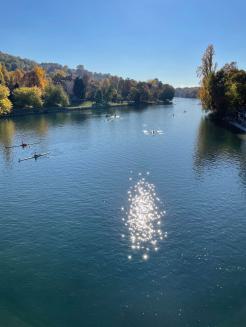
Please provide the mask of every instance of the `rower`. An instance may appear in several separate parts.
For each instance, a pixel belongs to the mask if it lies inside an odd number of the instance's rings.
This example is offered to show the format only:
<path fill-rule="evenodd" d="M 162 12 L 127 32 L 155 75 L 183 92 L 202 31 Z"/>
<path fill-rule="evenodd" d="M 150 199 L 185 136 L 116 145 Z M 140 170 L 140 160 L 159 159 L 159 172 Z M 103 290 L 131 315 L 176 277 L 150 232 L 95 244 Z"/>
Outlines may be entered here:
<path fill-rule="evenodd" d="M 28 146 L 28 144 L 23 142 L 23 140 L 21 146 L 23 148 L 24 148 Z"/>

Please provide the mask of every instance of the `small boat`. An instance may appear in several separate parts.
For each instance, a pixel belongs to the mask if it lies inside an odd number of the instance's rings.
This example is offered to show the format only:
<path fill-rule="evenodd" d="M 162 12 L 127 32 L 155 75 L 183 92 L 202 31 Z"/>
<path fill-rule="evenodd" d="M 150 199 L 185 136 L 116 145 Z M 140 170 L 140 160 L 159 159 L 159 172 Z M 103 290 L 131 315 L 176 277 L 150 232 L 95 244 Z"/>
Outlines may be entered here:
<path fill-rule="evenodd" d="M 41 142 L 35 143 L 29 143 L 31 144 L 25 143 L 22 141 L 23 142 L 19 145 L 9 146 L 5 146 L 6 149 L 14 148 L 21 147 L 24 149 L 25 148 L 32 145 L 38 144 Z"/>
<path fill-rule="evenodd" d="M 164 134 L 165 133 L 161 130 L 143 130 L 143 133 L 146 135 L 152 135 L 152 136 Z"/>
<path fill-rule="evenodd" d="M 24 161 L 27 160 L 35 159 L 36 160 L 41 157 L 46 156 L 50 153 L 48 151 L 47 153 L 43 153 L 39 154 L 35 153 L 33 156 L 21 159 L 18 160 L 18 162 Z"/>
<path fill-rule="evenodd" d="M 109 120 L 109 122 L 114 120 L 116 119 L 119 119 L 120 117 L 121 116 L 115 114 L 113 115 L 106 116 L 108 122 Z"/>

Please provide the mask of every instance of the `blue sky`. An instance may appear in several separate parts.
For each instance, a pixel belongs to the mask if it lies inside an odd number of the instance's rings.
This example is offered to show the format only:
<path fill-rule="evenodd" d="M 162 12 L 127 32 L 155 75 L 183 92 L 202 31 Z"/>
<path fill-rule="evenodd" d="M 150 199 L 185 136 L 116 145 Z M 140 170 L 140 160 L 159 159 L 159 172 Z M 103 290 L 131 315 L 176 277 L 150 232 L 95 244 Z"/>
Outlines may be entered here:
<path fill-rule="evenodd" d="M 156 77 L 163 81 L 178 86 L 186 86 L 197 85 L 196 68 L 199 64 L 203 51 L 209 43 L 214 44 L 216 51 L 216 60 L 220 66 L 226 62 L 237 61 L 240 68 L 246 69 L 246 0 L 240 0 L 123 0 L 44 0 L 40 1 L 30 0 L 17 0 L 7 1 L 3 0 L 1 4 L 1 13 L 0 28 L 1 38 L 0 51 L 36 60 L 40 62 L 56 62 L 73 67 L 81 63 L 88 69 L 92 71 L 115 74 L 120 76 L 134 78 L 138 80 L 145 80 Z"/>

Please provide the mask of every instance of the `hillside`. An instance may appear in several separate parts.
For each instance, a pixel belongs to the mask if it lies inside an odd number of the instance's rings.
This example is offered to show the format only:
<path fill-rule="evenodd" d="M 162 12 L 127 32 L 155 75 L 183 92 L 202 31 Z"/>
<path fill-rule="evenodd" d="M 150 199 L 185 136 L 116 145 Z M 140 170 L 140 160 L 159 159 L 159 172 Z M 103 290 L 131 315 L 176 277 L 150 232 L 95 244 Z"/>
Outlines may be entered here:
<path fill-rule="evenodd" d="M 35 61 L 27 59 L 20 58 L 20 57 L 7 54 L 0 51 L 0 64 L 4 64 L 9 72 L 17 69 L 29 70 L 33 68 L 37 63 Z"/>
<path fill-rule="evenodd" d="M 84 105 L 85 102 L 90 102 L 90 106 L 94 105 L 102 107 L 108 106 L 112 104 L 137 104 L 170 103 L 174 97 L 175 89 L 170 85 L 162 82 L 156 79 L 145 81 L 138 81 L 131 79 L 126 79 L 108 74 L 94 73 L 85 69 L 83 65 L 78 65 L 75 70 L 56 63 L 38 63 L 34 61 L 14 56 L 0 52 L 0 115 L 10 114 L 14 110 L 18 109 L 25 110 L 29 108 L 37 110 L 41 108 L 60 107 L 66 107 L 70 104 L 75 105 Z"/>
<path fill-rule="evenodd" d="M 190 98 L 198 98 L 198 95 L 199 87 L 186 87 L 182 88 L 176 88 L 175 91 L 175 97 Z"/>
<path fill-rule="evenodd" d="M 75 74 L 82 77 L 86 74 L 87 75 L 91 78 L 95 80 L 101 80 L 107 78 L 111 76 L 110 74 L 106 74 L 91 72 L 85 69 L 83 65 L 78 65 L 75 69 L 69 68 L 66 66 L 62 66 L 61 64 L 55 63 L 39 63 L 29 59 L 18 57 L 20 56 L 14 56 L 0 51 L 0 64 L 4 64 L 8 71 L 13 71 L 17 69 L 21 69 L 25 71 L 32 70 L 35 65 L 39 65 L 49 74 L 53 73 L 57 70 L 65 70 L 70 74 Z"/>

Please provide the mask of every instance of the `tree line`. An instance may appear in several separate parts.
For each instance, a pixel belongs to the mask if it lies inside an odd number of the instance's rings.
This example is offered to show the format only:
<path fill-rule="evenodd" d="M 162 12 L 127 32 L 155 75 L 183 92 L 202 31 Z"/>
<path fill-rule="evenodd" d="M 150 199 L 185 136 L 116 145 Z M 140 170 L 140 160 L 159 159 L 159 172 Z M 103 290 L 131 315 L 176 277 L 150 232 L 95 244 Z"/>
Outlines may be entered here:
<path fill-rule="evenodd" d="M 62 66 L 58 64 L 46 64 L 38 65 L 31 61 L 25 61 L 20 65 L 18 60 L 23 60 L 17 57 L 17 63 L 12 65 L 8 56 L 7 67 L 4 63 L 0 63 L 0 114 L 5 114 L 10 113 L 14 108 L 23 109 L 31 108 L 35 109 L 53 107 L 66 107 L 70 104 L 80 104 L 86 101 L 90 101 L 98 106 L 104 106 L 110 103 L 121 103 L 126 101 L 133 104 L 150 103 L 164 103 L 172 101 L 174 96 L 175 90 L 171 85 L 163 83 L 157 79 L 150 80 L 146 82 L 141 82 L 130 79 L 125 79 L 115 76 L 87 72 L 81 64 L 75 69 L 70 69 L 66 66 Z"/>
<path fill-rule="evenodd" d="M 184 87 L 180 88 L 180 87 L 175 89 L 175 97 L 188 98 L 198 98 L 199 94 L 199 87 Z"/>
<path fill-rule="evenodd" d="M 199 93 L 200 98 L 204 109 L 222 117 L 229 116 L 237 116 L 240 111 L 246 112 L 246 71 L 238 68 L 236 62 L 226 63 L 220 70 L 214 60 L 215 53 L 213 45 L 209 45 L 203 56 L 201 65 L 198 69 L 198 75 L 201 80 L 201 87 Z"/>

